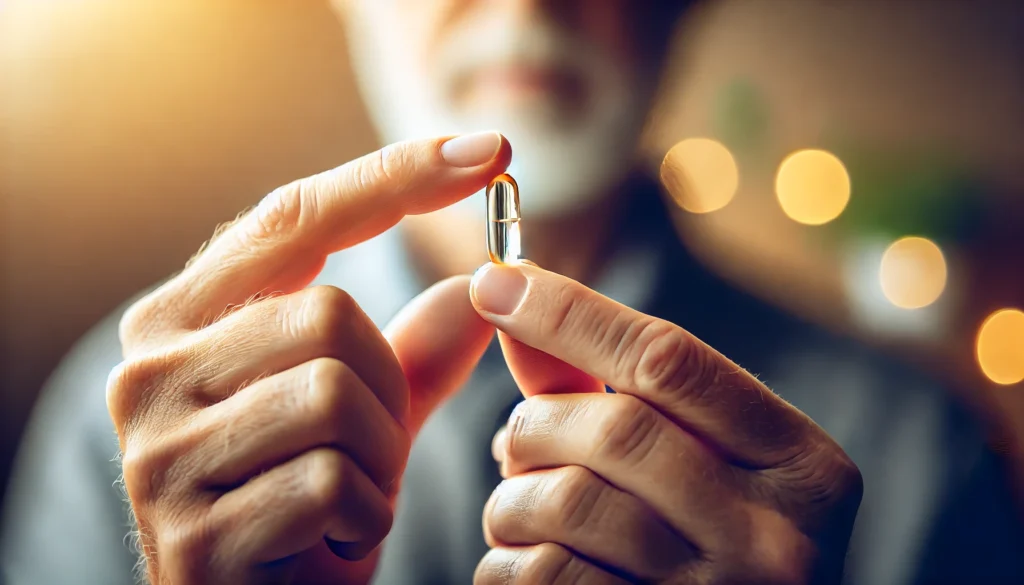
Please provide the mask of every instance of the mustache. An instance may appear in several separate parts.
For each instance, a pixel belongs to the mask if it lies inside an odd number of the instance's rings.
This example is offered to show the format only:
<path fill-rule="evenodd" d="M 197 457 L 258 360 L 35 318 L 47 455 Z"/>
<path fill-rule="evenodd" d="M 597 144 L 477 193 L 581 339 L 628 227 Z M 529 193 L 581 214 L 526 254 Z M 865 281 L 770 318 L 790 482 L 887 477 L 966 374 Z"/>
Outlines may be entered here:
<path fill-rule="evenodd" d="M 489 67 L 522 66 L 567 71 L 579 74 L 585 78 L 593 78 L 613 65 L 604 48 L 570 31 L 549 23 L 541 22 L 527 26 L 508 24 L 499 21 L 495 26 L 463 26 L 448 37 L 438 54 L 439 72 L 442 78 L 459 85 L 476 72 Z"/>

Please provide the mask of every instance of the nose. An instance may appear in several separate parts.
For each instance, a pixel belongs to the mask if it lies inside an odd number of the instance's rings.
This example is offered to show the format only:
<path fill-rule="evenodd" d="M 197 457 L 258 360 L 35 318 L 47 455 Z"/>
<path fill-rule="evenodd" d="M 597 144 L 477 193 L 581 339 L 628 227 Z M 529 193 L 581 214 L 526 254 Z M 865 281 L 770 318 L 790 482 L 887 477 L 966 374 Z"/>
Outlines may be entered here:
<path fill-rule="evenodd" d="M 500 6 L 505 12 L 505 17 L 525 22 L 535 20 L 542 15 L 555 20 L 561 20 L 571 12 L 572 4 L 577 3 L 572 0 L 485 0 L 496 6 Z M 587 2 L 578 2 L 583 4 Z M 592 2 L 596 0 L 588 0 Z"/>
<path fill-rule="evenodd" d="M 502 4 L 511 9 L 526 11 L 536 10 L 540 5 L 546 3 L 545 0 L 491 0 L 496 4 Z"/>

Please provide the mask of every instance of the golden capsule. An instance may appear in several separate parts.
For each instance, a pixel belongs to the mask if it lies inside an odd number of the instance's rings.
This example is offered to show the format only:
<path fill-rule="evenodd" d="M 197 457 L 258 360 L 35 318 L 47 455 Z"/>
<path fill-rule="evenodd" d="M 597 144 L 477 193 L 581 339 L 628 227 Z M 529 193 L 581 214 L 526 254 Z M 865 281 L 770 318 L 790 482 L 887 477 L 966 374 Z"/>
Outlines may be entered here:
<path fill-rule="evenodd" d="M 500 263 L 508 263 L 519 259 L 521 255 L 521 243 L 519 221 L 521 220 L 518 187 L 516 182 L 509 174 L 502 174 L 492 180 L 488 186 L 486 193 L 487 202 L 486 231 L 487 250 L 491 262 Z"/>

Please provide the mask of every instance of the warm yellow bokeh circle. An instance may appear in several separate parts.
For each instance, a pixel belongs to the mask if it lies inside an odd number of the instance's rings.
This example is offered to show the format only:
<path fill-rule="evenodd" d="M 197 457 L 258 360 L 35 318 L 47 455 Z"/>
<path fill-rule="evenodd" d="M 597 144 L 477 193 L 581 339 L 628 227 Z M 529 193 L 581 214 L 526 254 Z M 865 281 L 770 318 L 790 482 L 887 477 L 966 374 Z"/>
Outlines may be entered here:
<path fill-rule="evenodd" d="M 792 219 L 800 223 L 810 225 L 820 225 L 830 222 L 839 216 L 845 208 L 850 198 L 851 188 L 849 176 L 844 165 L 835 155 L 823 150 L 808 149 L 795 152 L 782 161 L 777 172 L 775 188 L 778 200 L 785 214 Z"/>
<path fill-rule="evenodd" d="M 992 313 L 983 323 L 978 333 L 976 345 L 976 356 L 983 373 L 994 382 L 1005 385 L 1015 384 L 1024 380 L 1024 312 L 1018 309 L 1007 308 Z"/>
<path fill-rule="evenodd" d="M 684 209 L 692 213 L 708 213 L 725 207 L 735 196 L 739 183 L 739 171 L 734 157 L 724 145 L 717 141 L 706 138 L 689 138 L 678 143 L 670 149 L 663 160 L 661 171 L 661 180 L 676 202 Z"/>
<path fill-rule="evenodd" d="M 919 309 L 932 304 L 942 295 L 947 283 L 947 265 L 943 253 L 933 241 L 920 237 L 904 237 L 891 244 L 882 257 L 879 273 L 880 283 L 885 297 L 896 306 L 906 309 Z"/>

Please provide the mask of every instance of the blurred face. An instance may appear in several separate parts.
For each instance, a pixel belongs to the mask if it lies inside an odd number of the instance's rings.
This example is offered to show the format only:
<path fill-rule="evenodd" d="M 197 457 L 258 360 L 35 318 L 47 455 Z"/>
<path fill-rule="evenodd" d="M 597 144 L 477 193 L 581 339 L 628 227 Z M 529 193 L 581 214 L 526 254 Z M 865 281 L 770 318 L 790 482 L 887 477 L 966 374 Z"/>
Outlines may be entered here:
<path fill-rule="evenodd" d="M 336 0 L 347 28 L 353 64 L 369 111 L 384 141 L 497 129 L 511 140 L 514 155 L 510 171 L 520 184 L 524 216 L 562 216 L 606 193 L 629 170 L 655 86 L 664 44 L 662 39 L 652 42 L 650 30 L 643 24 L 652 21 L 658 1 L 600 0 Z M 468 201 L 453 213 L 483 213 L 478 201 Z"/>

